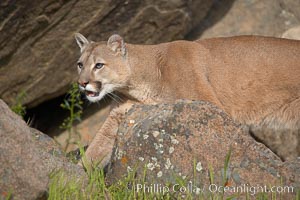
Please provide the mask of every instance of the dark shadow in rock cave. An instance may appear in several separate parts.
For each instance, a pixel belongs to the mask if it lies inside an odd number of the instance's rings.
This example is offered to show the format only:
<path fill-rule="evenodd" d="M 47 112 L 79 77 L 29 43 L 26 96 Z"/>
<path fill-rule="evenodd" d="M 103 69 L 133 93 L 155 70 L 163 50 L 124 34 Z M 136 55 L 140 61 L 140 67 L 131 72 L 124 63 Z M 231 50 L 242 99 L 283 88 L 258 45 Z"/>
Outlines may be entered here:
<path fill-rule="evenodd" d="M 64 99 L 66 95 L 63 95 L 44 102 L 35 107 L 31 108 L 26 111 L 25 121 L 29 123 L 31 127 L 35 128 L 48 135 L 51 137 L 57 136 L 65 130 L 59 128 L 62 123 L 69 115 L 68 111 L 61 108 L 60 106 Z M 91 103 L 86 100 L 82 98 L 84 103 L 83 108 L 82 120 L 87 118 L 95 113 L 109 105 L 110 99 L 106 98 L 98 103 Z"/>

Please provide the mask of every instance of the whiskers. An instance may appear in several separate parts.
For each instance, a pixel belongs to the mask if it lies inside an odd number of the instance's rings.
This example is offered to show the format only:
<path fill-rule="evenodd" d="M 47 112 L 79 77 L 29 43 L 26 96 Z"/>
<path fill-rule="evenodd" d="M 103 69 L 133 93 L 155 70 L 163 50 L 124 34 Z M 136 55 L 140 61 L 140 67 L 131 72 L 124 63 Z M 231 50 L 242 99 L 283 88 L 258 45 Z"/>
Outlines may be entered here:
<path fill-rule="evenodd" d="M 109 91 L 106 95 L 110 98 L 113 99 L 111 100 L 117 103 L 117 104 L 121 104 L 125 102 L 125 99 L 122 98 L 122 94 L 121 96 L 119 95 L 117 94 L 119 93 L 115 93 L 115 91 L 119 91 L 123 89 L 128 89 L 129 87 L 128 85 L 120 84 L 114 84 L 114 90 L 110 92 Z"/>
<path fill-rule="evenodd" d="M 114 101 L 118 104 L 120 104 L 124 102 L 124 101 L 121 97 L 116 94 L 112 92 L 107 93 L 107 95 Z"/>

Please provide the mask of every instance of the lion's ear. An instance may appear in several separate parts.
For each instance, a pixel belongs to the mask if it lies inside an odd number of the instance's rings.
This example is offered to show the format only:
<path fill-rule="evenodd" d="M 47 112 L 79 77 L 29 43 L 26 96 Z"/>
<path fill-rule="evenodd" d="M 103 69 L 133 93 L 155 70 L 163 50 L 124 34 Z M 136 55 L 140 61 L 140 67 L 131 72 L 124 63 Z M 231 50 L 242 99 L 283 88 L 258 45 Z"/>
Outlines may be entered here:
<path fill-rule="evenodd" d="M 119 52 L 124 56 L 126 53 L 126 49 L 125 44 L 123 39 L 120 35 L 116 34 L 112 35 L 108 40 L 107 45 L 111 50 L 115 52 Z"/>
<path fill-rule="evenodd" d="M 83 51 L 89 43 L 89 42 L 83 35 L 79 33 L 75 33 L 75 39 L 77 43 L 80 48 L 81 52 L 83 52 Z"/>

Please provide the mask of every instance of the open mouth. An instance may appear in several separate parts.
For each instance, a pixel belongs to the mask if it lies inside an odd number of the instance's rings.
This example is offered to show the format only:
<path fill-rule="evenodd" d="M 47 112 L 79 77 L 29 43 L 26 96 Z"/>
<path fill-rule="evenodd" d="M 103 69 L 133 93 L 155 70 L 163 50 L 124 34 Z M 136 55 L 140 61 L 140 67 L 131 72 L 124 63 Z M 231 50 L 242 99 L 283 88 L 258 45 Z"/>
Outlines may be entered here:
<path fill-rule="evenodd" d="M 85 95 L 91 97 L 95 97 L 99 96 L 99 92 L 95 92 L 87 90 L 85 90 Z"/>

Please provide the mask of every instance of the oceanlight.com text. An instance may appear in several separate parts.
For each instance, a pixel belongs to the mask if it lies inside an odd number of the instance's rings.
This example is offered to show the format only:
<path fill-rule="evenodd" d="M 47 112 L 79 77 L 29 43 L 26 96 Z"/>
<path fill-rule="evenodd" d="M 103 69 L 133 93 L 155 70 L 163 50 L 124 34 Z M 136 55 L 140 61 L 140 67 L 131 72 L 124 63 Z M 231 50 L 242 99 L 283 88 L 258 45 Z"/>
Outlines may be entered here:
<path fill-rule="evenodd" d="M 246 193 L 251 195 L 255 195 L 259 193 L 275 193 L 279 194 L 286 193 L 294 193 L 294 187 L 290 186 L 276 186 L 258 185 L 252 186 L 248 184 L 244 184 L 233 186 L 222 186 L 215 184 L 211 184 L 206 186 L 200 187 L 195 186 L 190 180 L 187 185 L 183 186 L 178 184 L 168 185 L 168 186 L 161 184 L 138 184 L 134 185 L 133 189 L 137 192 L 150 193 L 162 193 L 163 195 L 167 193 L 179 192 L 180 193 L 193 193 L 197 195 L 201 194 L 202 193 L 207 193 L 207 192 L 215 194 L 219 193 L 238 194 Z"/>

